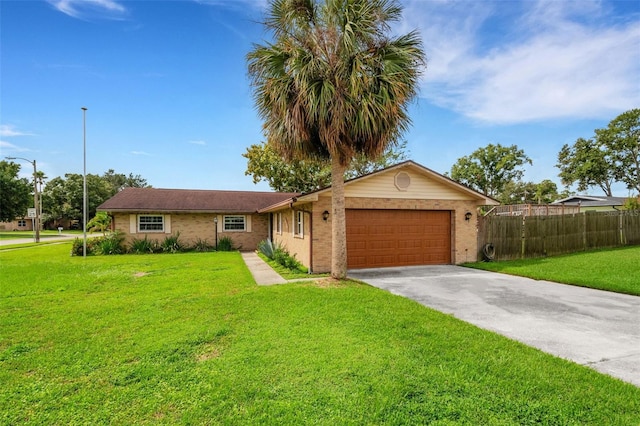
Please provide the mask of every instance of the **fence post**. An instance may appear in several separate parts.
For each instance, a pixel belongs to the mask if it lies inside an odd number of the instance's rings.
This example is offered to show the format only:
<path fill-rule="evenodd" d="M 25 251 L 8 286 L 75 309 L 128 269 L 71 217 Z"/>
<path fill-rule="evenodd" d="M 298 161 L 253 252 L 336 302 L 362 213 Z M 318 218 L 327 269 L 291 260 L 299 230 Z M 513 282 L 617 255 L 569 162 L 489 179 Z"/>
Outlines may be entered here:
<path fill-rule="evenodd" d="M 525 252 L 526 246 L 525 248 L 526 243 L 525 226 L 526 215 L 522 215 L 521 228 L 521 259 L 525 259 Z"/>
<path fill-rule="evenodd" d="M 584 212 L 582 213 L 583 219 L 583 233 L 583 249 L 581 250 L 586 251 L 587 249 L 587 221 L 586 212 Z"/>

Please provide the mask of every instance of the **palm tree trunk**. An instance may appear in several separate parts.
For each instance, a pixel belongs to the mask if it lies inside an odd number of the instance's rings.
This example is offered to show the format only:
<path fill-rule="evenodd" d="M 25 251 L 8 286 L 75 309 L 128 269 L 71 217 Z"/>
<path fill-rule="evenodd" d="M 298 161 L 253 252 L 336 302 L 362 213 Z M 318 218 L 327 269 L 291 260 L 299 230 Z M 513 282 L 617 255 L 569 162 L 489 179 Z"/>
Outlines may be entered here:
<path fill-rule="evenodd" d="M 338 156 L 333 156 L 331 161 L 332 183 L 332 241 L 331 264 L 331 276 L 336 279 L 345 279 L 347 271 L 346 221 L 345 214 L 344 180 L 345 166 L 341 164 Z"/>

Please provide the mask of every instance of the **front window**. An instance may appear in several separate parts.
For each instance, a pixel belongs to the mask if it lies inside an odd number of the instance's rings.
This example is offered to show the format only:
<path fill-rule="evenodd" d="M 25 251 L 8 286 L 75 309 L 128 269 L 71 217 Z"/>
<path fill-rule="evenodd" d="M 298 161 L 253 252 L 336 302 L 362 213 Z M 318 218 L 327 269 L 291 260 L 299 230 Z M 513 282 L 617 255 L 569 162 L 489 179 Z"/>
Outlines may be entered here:
<path fill-rule="evenodd" d="M 275 232 L 278 234 L 282 234 L 282 213 L 276 213 L 275 216 L 274 220 L 275 222 Z"/>
<path fill-rule="evenodd" d="M 224 216 L 224 231 L 246 231 L 246 217 L 241 215 L 230 215 L 228 216 Z"/>
<path fill-rule="evenodd" d="M 161 215 L 139 215 L 138 218 L 138 227 L 140 232 L 151 232 L 155 231 L 164 232 L 164 217 Z"/>
<path fill-rule="evenodd" d="M 303 237 L 304 235 L 304 212 L 302 211 L 297 211 L 296 214 L 295 235 L 299 237 Z"/>
<path fill-rule="evenodd" d="M 26 220 L 18 220 L 18 227 L 26 227 Z"/>

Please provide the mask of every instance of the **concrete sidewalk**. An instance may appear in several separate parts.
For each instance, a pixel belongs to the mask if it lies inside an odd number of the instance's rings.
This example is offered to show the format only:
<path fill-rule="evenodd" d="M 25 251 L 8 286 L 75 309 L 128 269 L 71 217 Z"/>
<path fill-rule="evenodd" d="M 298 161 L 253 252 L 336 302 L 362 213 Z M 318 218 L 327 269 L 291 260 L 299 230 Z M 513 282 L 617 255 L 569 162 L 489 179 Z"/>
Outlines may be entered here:
<path fill-rule="evenodd" d="M 254 252 L 242 252 L 241 254 L 244 261 L 254 278 L 254 279 L 258 285 L 266 285 L 283 284 L 289 282 L 276 272 Z"/>

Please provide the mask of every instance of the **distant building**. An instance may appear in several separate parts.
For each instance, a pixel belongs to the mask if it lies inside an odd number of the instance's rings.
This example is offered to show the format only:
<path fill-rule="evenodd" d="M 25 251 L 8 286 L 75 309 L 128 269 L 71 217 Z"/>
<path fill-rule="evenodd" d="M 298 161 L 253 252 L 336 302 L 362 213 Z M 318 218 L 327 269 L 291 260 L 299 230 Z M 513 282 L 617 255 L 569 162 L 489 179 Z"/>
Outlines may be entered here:
<path fill-rule="evenodd" d="M 610 211 L 621 210 L 628 197 L 614 197 L 600 196 L 580 195 L 576 195 L 561 199 L 553 202 L 552 205 L 575 206 L 579 207 L 581 211 Z"/>
<path fill-rule="evenodd" d="M 0 230 L 11 231 L 29 231 L 33 230 L 33 222 L 31 218 L 20 218 L 10 222 L 0 222 Z"/>

